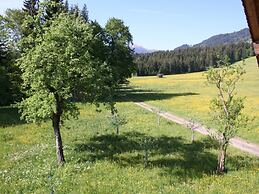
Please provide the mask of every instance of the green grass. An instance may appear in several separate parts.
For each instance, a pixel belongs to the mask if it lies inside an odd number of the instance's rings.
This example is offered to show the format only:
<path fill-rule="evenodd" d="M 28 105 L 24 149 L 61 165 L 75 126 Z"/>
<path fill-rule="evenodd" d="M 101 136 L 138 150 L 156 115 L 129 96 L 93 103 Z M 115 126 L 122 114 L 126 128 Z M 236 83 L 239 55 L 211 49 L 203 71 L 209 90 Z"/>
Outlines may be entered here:
<path fill-rule="evenodd" d="M 228 173 L 222 177 L 214 174 L 216 165 L 217 153 L 215 149 L 215 144 L 206 137 L 196 134 L 196 141 L 191 144 L 191 134 L 190 130 L 162 119 L 161 125 L 157 127 L 157 116 L 129 102 L 121 102 L 117 104 L 120 114 L 126 116 L 128 123 L 120 129 L 120 135 L 114 135 L 115 131 L 109 121 L 109 112 L 105 109 L 100 113 L 96 113 L 94 106 L 80 104 L 80 110 L 81 114 L 78 120 L 66 122 L 62 128 L 62 133 L 66 163 L 61 167 L 56 167 L 56 161 L 53 131 L 49 122 L 39 126 L 32 124 L 25 124 L 17 120 L 18 115 L 15 109 L 7 108 L 0 108 L 0 118 L 6 118 L 0 120 L 0 193 L 48 193 L 52 191 L 59 193 L 155 193 L 259 193 L 259 163 L 258 159 L 232 148 L 229 150 L 227 163 Z M 144 155 L 147 151 L 148 161 L 146 169 L 144 165 Z"/>
<path fill-rule="evenodd" d="M 158 78 L 153 76 L 147 77 L 135 77 L 131 79 L 130 78 L 131 86 L 135 89 L 127 94 L 131 99 L 140 99 L 150 104 L 158 107 L 162 110 L 171 112 L 186 118 L 191 118 L 206 125 L 211 126 L 211 123 L 209 113 L 209 108 L 211 99 L 216 96 L 216 89 L 211 86 L 206 85 L 206 81 L 203 73 L 190 73 L 192 74 L 173 75 L 165 76 L 165 78 Z M 246 98 L 244 112 L 251 116 L 251 118 L 255 118 L 249 125 L 247 129 L 241 129 L 238 135 L 245 139 L 259 143 L 259 86 L 258 88 L 259 80 L 259 71 L 255 57 L 253 57 L 246 60 L 246 72 L 247 72 L 238 86 L 238 95 Z"/>

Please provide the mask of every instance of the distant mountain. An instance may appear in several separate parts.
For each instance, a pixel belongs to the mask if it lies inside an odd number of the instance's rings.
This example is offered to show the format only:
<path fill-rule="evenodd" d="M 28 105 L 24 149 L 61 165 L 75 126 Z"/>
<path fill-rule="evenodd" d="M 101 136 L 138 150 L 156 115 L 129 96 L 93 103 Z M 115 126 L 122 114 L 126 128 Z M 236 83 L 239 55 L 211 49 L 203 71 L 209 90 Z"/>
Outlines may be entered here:
<path fill-rule="evenodd" d="M 198 44 L 194 45 L 194 47 L 195 47 L 214 46 L 230 44 L 241 42 L 247 42 L 251 41 L 251 36 L 248 28 L 246 28 L 239 31 L 231 33 L 221 34 L 213 36 L 205 40 Z"/>
<path fill-rule="evenodd" d="M 230 33 L 221 34 L 213 36 L 205 40 L 200 43 L 196 44 L 192 46 L 187 44 L 185 44 L 181 46 L 176 48 L 175 50 L 184 49 L 192 47 L 196 48 L 199 47 L 212 47 L 222 45 L 233 44 L 241 42 L 251 42 L 251 36 L 248 28 L 245 28 L 241 30 L 236 32 Z"/>
<path fill-rule="evenodd" d="M 174 50 L 178 50 L 190 48 L 191 46 L 187 44 L 184 44 L 180 46 L 174 49 Z"/>
<path fill-rule="evenodd" d="M 134 49 L 135 53 L 139 54 L 150 53 L 154 52 L 155 50 L 148 49 L 143 47 L 139 45 L 134 44 L 132 47 Z"/>

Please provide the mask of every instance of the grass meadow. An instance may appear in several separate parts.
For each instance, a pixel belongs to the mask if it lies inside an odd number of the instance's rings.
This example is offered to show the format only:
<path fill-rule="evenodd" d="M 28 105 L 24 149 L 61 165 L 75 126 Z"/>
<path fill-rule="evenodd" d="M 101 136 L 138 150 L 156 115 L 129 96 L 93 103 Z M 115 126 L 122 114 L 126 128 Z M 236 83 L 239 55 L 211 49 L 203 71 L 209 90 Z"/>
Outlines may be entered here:
<path fill-rule="evenodd" d="M 131 79 L 131 86 L 136 91 L 131 93 L 131 97 L 135 99 L 140 99 L 159 108 L 163 111 L 168 111 L 185 118 L 190 118 L 195 121 L 203 123 L 210 127 L 213 126 L 210 120 L 209 110 L 211 99 L 216 96 L 216 88 L 213 87 L 206 84 L 206 80 L 203 71 L 198 73 L 176 75 L 169 75 L 164 78 L 158 78 L 154 76 L 146 77 L 135 77 Z M 243 138 L 251 141 L 259 143 L 259 69 L 255 57 L 245 59 L 246 67 L 246 73 L 243 77 L 238 86 L 238 95 L 242 97 L 246 97 L 244 113 L 248 114 L 252 120 L 249 124 L 247 128 L 240 130 L 238 135 Z"/>
<path fill-rule="evenodd" d="M 191 74 L 167 76 L 161 80 L 155 77 L 140 77 L 131 79 L 131 86 L 123 90 L 118 98 L 117 106 L 120 114 L 126 118 L 127 124 L 121 126 L 119 135 L 115 135 L 115 130 L 111 124 L 110 113 L 105 107 L 101 107 L 101 113 L 97 112 L 94 106 L 83 104 L 78 104 L 80 108 L 80 115 L 78 120 L 65 121 L 61 129 L 63 140 L 66 163 L 62 167 L 57 167 L 55 149 L 54 133 L 50 122 L 39 125 L 25 123 L 19 120 L 19 114 L 15 108 L 7 107 L 0 107 L 0 193 L 87 193 L 91 194 L 98 193 L 135 193 L 222 193 L 259 193 L 259 159 L 230 147 L 226 165 L 229 173 L 220 176 L 215 174 L 217 159 L 216 143 L 206 137 L 195 133 L 195 142 L 190 141 L 192 134 L 190 130 L 161 118 L 160 126 L 157 121 L 157 116 L 137 106 L 133 102 L 139 99 L 168 111 L 208 123 L 209 101 L 215 94 L 215 90 L 211 87 L 206 86 L 201 72 Z M 247 66 L 247 73 L 239 88 L 240 94 L 247 97 L 246 112 L 256 117 L 248 130 L 241 130 L 240 136 L 258 142 L 259 124 L 258 114 L 259 90 L 257 86 L 259 82 L 259 71 L 256 66 L 254 57 L 246 60 Z"/>
<path fill-rule="evenodd" d="M 65 122 L 61 130 L 62 132 L 66 162 L 64 166 L 56 167 L 56 160 L 53 131 L 49 122 L 41 125 L 27 124 L 20 121 L 17 110 L 6 107 L 0 108 L 0 193 L 111 193 L 155 193 L 259 193 L 259 163 L 258 159 L 232 148 L 229 150 L 227 163 L 228 173 L 222 177 L 215 174 L 217 155 L 215 144 L 206 137 L 196 134 L 195 141 L 191 143 L 191 134 L 190 130 L 162 119 L 160 125 L 157 124 L 157 116 L 129 102 L 121 100 L 117 105 L 120 114 L 126 117 L 128 123 L 120 128 L 120 135 L 116 135 L 109 118 L 109 111 L 102 107 L 102 112 L 98 113 L 93 106 L 80 104 L 81 115 L 78 120 Z"/>

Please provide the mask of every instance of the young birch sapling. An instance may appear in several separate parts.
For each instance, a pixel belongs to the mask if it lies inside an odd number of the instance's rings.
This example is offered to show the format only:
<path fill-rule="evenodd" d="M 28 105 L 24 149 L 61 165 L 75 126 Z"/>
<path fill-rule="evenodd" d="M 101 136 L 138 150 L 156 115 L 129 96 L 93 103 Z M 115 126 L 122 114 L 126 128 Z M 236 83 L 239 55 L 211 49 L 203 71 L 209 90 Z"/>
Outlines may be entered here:
<path fill-rule="evenodd" d="M 219 148 L 217 169 L 217 173 L 224 173 L 226 170 L 225 165 L 227 148 L 229 147 L 230 139 L 237 135 L 238 129 L 246 126 L 248 121 L 248 117 L 241 112 L 244 108 L 244 98 L 238 96 L 236 91 L 238 82 L 245 73 L 244 65 L 244 61 L 235 65 L 231 65 L 228 59 L 224 59 L 217 62 L 218 66 L 217 68 L 211 68 L 206 74 L 207 82 L 215 87 L 217 91 L 217 95 L 211 102 L 211 111 L 212 119 L 215 123 L 217 127 L 213 131 L 212 135 L 218 142 Z"/>
<path fill-rule="evenodd" d="M 118 134 L 119 136 L 119 131 L 120 127 L 127 124 L 127 121 L 124 115 L 120 115 L 117 111 L 113 111 L 111 117 L 110 116 L 112 126 L 115 128 L 117 136 Z"/>

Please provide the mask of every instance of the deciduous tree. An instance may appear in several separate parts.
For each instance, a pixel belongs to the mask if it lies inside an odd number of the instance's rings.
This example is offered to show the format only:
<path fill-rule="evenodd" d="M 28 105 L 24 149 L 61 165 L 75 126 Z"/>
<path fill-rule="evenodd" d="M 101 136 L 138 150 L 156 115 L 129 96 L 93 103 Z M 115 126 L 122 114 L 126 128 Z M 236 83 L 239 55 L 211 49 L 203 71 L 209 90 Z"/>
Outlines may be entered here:
<path fill-rule="evenodd" d="M 244 106 L 244 98 L 238 97 L 236 92 L 236 88 L 237 84 L 241 77 L 245 72 L 244 68 L 242 64 L 230 65 L 229 60 L 225 59 L 218 62 L 218 68 L 213 68 L 208 71 L 206 75 L 207 82 L 215 86 L 217 90 L 217 96 L 211 102 L 211 110 L 214 122 L 216 122 L 217 128 L 212 131 L 213 136 L 218 140 L 219 149 L 217 171 L 219 173 L 225 172 L 225 166 L 226 154 L 230 141 L 237 133 L 239 128 L 246 126 L 248 121 L 248 117 L 242 113 Z"/>
<path fill-rule="evenodd" d="M 124 25 L 124 23 L 121 19 L 111 18 L 107 23 L 105 27 L 105 30 L 107 37 L 106 41 L 108 46 L 108 53 L 107 57 L 109 65 L 111 65 L 113 72 L 114 79 L 118 84 L 123 83 L 125 83 L 126 79 L 130 77 L 133 69 L 133 51 L 130 46 L 131 46 L 133 39 L 128 27 Z"/>
<path fill-rule="evenodd" d="M 60 165 L 65 161 L 63 150 L 62 140 L 60 130 L 61 120 L 76 118 L 79 113 L 77 106 L 72 101 L 72 94 L 75 87 L 80 89 L 80 94 L 86 102 L 98 104 L 99 101 L 109 103 L 109 88 L 106 84 L 111 77 L 111 72 L 108 66 L 90 54 L 92 49 L 91 46 L 94 41 L 93 30 L 90 25 L 79 18 L 69 14 L 62 14 L 56 19 L 55 19 L 42 36 L 38 37 L 35 46 L 23 54 L 19 62 L 22 72 L 22 77 L 24 82 L 24 86 L 27 90 L 27 97 L 18 105 L 22 113 L 22 117 L 28 122 L 41 122 L 51 119 L 56 141 L 57 160 Z"/>

